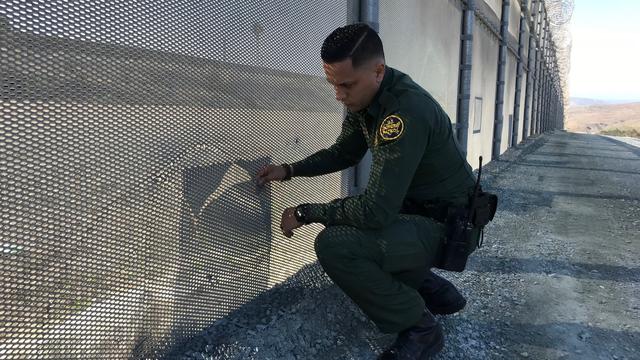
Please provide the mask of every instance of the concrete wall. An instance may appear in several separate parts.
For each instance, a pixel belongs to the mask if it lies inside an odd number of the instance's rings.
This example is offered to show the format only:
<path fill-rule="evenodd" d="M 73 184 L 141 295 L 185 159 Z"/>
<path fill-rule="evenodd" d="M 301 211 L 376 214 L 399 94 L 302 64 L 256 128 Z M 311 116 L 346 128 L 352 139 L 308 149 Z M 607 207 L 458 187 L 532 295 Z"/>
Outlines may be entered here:
<path fill-rule="evenodd" d="M 525 70 L 522 75 L 521 89 L 520 110 L 520 115 L 519 120 L 518 129 L 517 144 L 523 140 L 522 134 L 524 123 L 525 108 L 526 94 L 526 85 L 528 76 L 528 72 Z"/>
<path fill-rule="evenodd" d="M 457 98 L 462 10 L 458 0 L 425 1 L 421 0 L 404 0 L 402 1 L 380 1 L 380 35 L 384 44 L 387 63 L 411 76 L 414 80 L 432 94 L 443 107 L 453 122 L 457 119 Z"/>
<path fill-rule="evenodd" d="M 521 9 L 519 1 L 515 0 L 510 0 L 509 23 L 509 32 L 517 39 L 519 35 L 519 25 L 520 21 Z"/>
<path fill-rule="evenodd" d="M 515 87 L 517 72 L 517 47 L 515 55 L 511 50 L 507 49 L 507 63 L 505 67 L 505 88 L 503 110 L 503 118 L 502 139 L 500 147 L 500 154 L 507 150 L 512 137 L 512 132 L 518 129 L 513 129 L 515 98 Z M 510 2 L 508 18 L 509 24 L 508 26 L 509 34 L 517 40 L 519 38 L 520 20 L 521 10 L 519 0 L 511 0 Z"/>
<path fill-rule="evenodd" d="M 524 45 L 524 58 L 525 64 L 528 64 L 529 43 L 530 33 L 529 27 L 529 23 L 525 21 L 525 32 L 521 41 Z"/>
<path fill-rule="evenodd" d="M 502 0 L 484 0 L 484 1 L 493 11 L 498 18 L 499 19 L 501 18 L 502 10 Z M 478 0 L 481 1 L 483 0 Z"/>
<path fill-rule="evenodd" d="M 498 51 L 499 41 L 477 18 L 474 27 L 473 61 L 472 70 L 470 115 L 469 122 L 469 137 L 467 159 L 475 169 L 478 165 L 478 156 L 482 155 L 485 163 L 491 159 L 494 120 L 495 114 L 495 102 L 498 60 Z M 482 98 L 481 123 L 481 128 L 479 132 L 474 132 L 474 125 L 479 114 L 474 103 L 478 97 Z"/>
<path fill-rule="evenodd" d="M 500 154 L 507 150 L 511 139 L 510 123 L 513 119 L 515 99 L 515 88 L 517 65 L 517 59 L 512 52 L 508 50 L 507 53 L 507 63 L 505 69 L 505 88 L 503 110 L 503 121 L 502 138 L 500 150 Z"/>

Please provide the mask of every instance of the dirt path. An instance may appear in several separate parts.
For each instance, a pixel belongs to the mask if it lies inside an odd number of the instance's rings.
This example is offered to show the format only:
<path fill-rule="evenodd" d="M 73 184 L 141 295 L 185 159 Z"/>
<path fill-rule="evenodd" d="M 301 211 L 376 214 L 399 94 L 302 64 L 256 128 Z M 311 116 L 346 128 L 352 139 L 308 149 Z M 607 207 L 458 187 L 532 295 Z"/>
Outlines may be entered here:
<path fill-rule="evenodd" d="M 446 334 L 446 348 L 436 359 L 640 359 L 640 208 L 640 148 L 607 137 L 559 132 L 530 140 L 488 165 L 485 170 L 484 186 L 500 194 L 501 202 L 496 218 L 486 231 L 484 247 L 475 253 L 464 274 L 442 273 L 458 285 L 468 298 L 468 306 L 460 314 L 441 318 Z M 360 313 L 358 309 L 324 276 L 322 270 L 315 264 L 305 268 L 285 283 L 265 293 L 253 302 L 216 324 L 174 354 L 181 358 L 192 359 L 371 359 L 394 337 L 381 335 Z"/>

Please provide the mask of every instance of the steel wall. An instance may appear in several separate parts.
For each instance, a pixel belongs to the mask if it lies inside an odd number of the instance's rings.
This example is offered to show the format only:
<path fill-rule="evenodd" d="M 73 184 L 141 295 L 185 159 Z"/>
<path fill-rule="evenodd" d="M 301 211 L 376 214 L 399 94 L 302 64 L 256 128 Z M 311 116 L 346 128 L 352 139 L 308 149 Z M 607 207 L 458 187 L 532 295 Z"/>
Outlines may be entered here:
<path fill-rule="evenodd" d="M 0 35 L 1 123 L 0 195 L 2 204 L 1 265 L 0 358 L 71 358 L 151 356 L 186 336 L 192 335 L 314 260 L 313 239 L 320 227 L 306 227 L 295 242 L 283 237 L 277 226 L 282 209 L 302 201 L 327 201 L 345 194 L 340 174 L 257 189 L 251 178 L 262 164 L 297 160 L 334 142 L 344 113 L 323 77 L 318 46 L 331 30 L 347 23 L 347 1 L 288 1 L 199 2 L 193 1 L 127 2 L 12 1 L 0 4 L 0 15 L 7 26 Z"/>

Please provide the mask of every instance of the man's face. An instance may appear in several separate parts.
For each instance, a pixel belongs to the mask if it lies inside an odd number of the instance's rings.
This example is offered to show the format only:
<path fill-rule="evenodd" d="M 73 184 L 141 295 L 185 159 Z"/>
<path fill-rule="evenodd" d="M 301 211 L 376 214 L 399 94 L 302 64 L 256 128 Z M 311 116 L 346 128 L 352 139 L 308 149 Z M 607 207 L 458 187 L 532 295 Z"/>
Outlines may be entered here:
<path fill-rule="evenodd" d="M 336 100 L 344 104 L 349 110 L 353 112 L 361 110 L 365 108 L 370 104 L 378 89 L 384 75 L 384 62 L 381 60 L 373 60 L 363 64 L 354 69 L 350 58 L 342 61 L 329 64 L 323 62 L 323 66 L 327 81 L 334 87 L 336 95 Z"/>

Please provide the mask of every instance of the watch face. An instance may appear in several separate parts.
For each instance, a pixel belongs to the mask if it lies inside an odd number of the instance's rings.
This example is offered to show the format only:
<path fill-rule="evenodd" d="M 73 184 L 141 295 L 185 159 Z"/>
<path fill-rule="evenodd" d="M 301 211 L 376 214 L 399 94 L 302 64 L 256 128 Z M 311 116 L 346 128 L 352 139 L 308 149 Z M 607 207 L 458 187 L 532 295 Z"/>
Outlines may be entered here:
<path fill-rule="evenodd" d="M 295 216 L 297 221 L 300 222 L 304 223 L 306 222 L 305 217 L 304 207 L 302 206 L 297 206 L 294 212 L 294 216 Z"/>

